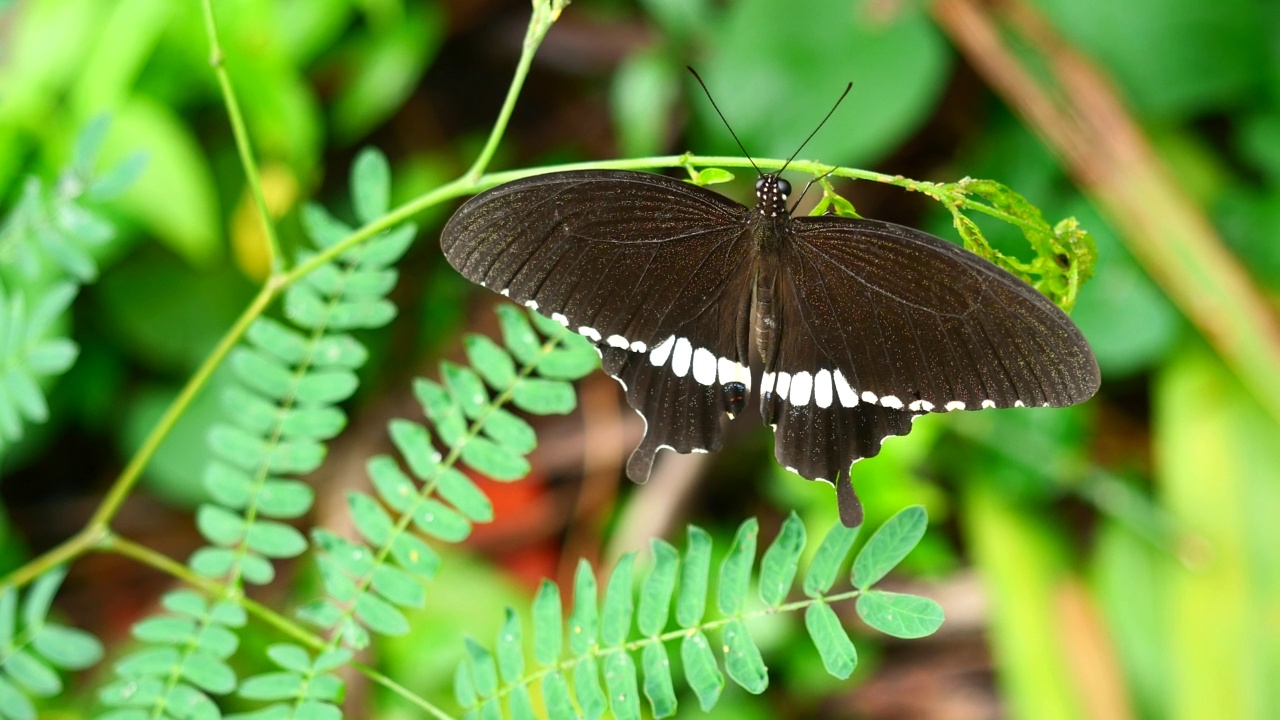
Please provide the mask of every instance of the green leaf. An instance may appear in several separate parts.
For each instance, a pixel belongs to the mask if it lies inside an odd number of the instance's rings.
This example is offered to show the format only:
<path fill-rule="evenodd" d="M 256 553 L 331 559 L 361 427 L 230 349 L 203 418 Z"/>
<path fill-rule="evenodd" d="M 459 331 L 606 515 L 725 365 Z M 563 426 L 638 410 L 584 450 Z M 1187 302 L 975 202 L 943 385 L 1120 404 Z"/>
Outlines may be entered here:
<path fill-rule="evenodd" d="M 920 541 L 927 526 L 927 516 L 923 507 L 918 505 L 906 508 L 896 514 L 883 524 L 861 549 L 853 564 L 852 582 L 859 590 L 867 590 L 901 562 Z"/>
<path fill-rule="evenodd" d="M 257 499 L 259 512 L 265 516 L 286 519 L 301 517 L 309 510 L 314 499 L 314 490 L 304 482 L 286 479 L 269 479 L 264 481 Z"/>
<path fill-rule="evenodd" d="M 807 572 L 803 585 L 804 592 L 811 597 L 817 597 L 823 595 L 832 587 L 839 569 L 852 546 L 861 526 L 853 528 L 847 528 L 837 522 L 827 534 L 816 552 Z"/>
<path fill-rule="evenodd" d="M 414 393 L 421 404 L 426 415 L 433 421 L 443 443 L 451 447 L 458 445 L 466 435 L 466 424 L 463 414 L 447 391 L 441 386 L 431 381 L 419 378 L 414 381 Z"/>
<path fill-rule="evenodd" d="M 469 419 L 474 419 L 478 417 L 485 411 L 489 401 L 489 396 L 483 381 L 477 373 L 470 369 L 457 364 L 446 361 L 441 363 L 441 371 L 442 377 L 451 394 Z"/>
<path fill-rule="evenodd" d="M 323 528 L 318 528 L 313 531 L 313 537 L 318 548 L 328 555 L 324 562 L 333 563 L 337 569 L 354 576 L 361 577 L 371 572 L 375 562 L 373 554 L 361 544 L 351 541 Z M 352 493 L 352 499 L 358 496 L 365 502 L 372 501 L 361 493 Z"/>
<path fill-rule="evenodd" d="M 681 627 L 691 628 L 699 624 L 704 616 L 710 564 L 711 538 L 708 532 L 690 524 L 687 531 L 687 541 L 684 561 L 680 569 L 680 579 L 676 610 L 677 620 Z"/>
<path fill-rule="evenodd" d="M 570 639 L 570 647 L 575 655 L 583 655 L 595 645 L 598 632 L 597 587 L 591 564 L 582 558 L 576 569 L 574 589 L 574 608 L 569 618 L 568 626 Z"/>
<path fill-rule="evenodd" d="M 352 201 L 357 219 L 363 224 L 368 224 L 378 219 L 388 211 L 390 203 L 390 186 L 391 176 L 389 164 L 385 155 L 375 148 L 367 147 L 360 151 L 353 164 L 351 175 L 351 189 Z"/>
<path fill-rule="evenodd" d="M 243 698 L 262 701 L 274 701 L 290 699 L 300 694 L 303 689 L 303 679 L 300 674 L 292 672 L 269 672 L 250 677 L 244 680 L 238 689 L 237 694 Z"/>
<path fill-rule="evenodd" d="M 37 716 L 36 709 L 27 698 L 25 694 L 8 681 L 4 675 L 0 675 L 0 707 L 7 718 L 15 720 L 36 720 Z"/>
<path fill-rule="evenodd" d="M 742 620 L 735 619 L 729 622 L 722 631 L 725 649 L 725 668 L 730 678 L 752 694 L 759 694 L 768 687 L 768 674 L 759 650 L 750 636 L 745 624 Z"/>
<path fill-rule="evenodd" d="M 650 703 L 654 718 L 663 718 L 675 715 L 677 708 L 677 700 L 674 691 L 669 658 L 664 644 L 660 642 L 653 642 L 645 645 L 642 655 L 642 665 L 644 672 L 644 692 Z"/>
<path fill-rule="evenodd" d="M 364 592 L 356 595 L 355 616 L 370 629 L 380 634 L 394 636 L 403 635 L 410 630 L 409 623 L 402 613 L 392 605 L 386 601 L 369 592 Z"/>
<path fill-rule="evenodd" d="M 679 568 L 679 555 L 677 550 L 668 543 L 655 537 L 651 542 L 654 564 L 642 587 L 637 615 L 637 626 L 641 634 L 651 637 L 659 634 L 665 629 L 669 616 L 672 597 Z"/>
<path fill-rule="evenodd" d="M 420 581 L 414 576 L 395 567 L 385 564 L 379 564 L 373 568 L 371 582 L 373 589 L 388 600 L 400 606 L 420 608 L 425 605 L 425 591 Z"/>
<path fill-rule="evenodd" d="M 680 91 L 678 65 L 663 45 L 655 45 L 646 51 L 629 54 L 615 71 L 609 97 L 622 157 L 639 157 L 660 154 L 666 147 L 671 128 L 671 111 Z"/>
<path fill-rule="evenodd" d="M 551 665 L 560 659 L 563 638 L 561 600 L 559 588 L 554 582 L 543 578 L 533 602 L 532 614 L 534 635 L 534 651 L 537 662 L 542 665 Z"/>
<path fill-rule="evenodd" d="M 559 672 L 551 672 L 542 679 L 541 685 L 542 695 L 548 718 L 554 719 L 579 717 L 571 702 L 568 684 Z"/>
<path fill-rule="evenodd" d="M 215 505 L 205 504 L 198 509 L 196 518 L 198 530 L 213 544 L 225 547 L 236 545 L 245 537 L 246 525 L 243 517 Z"/>
<path fill-rule="evenodd" d="M 570 381 L 582 378 L 594 371 L 599 365 L 599 357 L 589 343 L 585 347 L 559 348 L 548 351 L 538 361 L 536 367 L 537 373 L 543 377 L 553 380 L 563 380 Z M 583 340 L 578 335 L 565 335 L 565 339 Z"/>
<path fill-rule="evenodd" d="M 23 603 L 22 618 L 28 628 L 38 628 L 44 625 L 46 619 L 57 591 L 66 575 L 66 567 L 59 566 L 44 573 L 38 577 L 27 592 Z"/>
<path fill-rule="evenodd" d="M 300 673 L 310 672 L 312 666 L 312 660 L 308 651 L 301 646 L 290 643 L 276 643 L 268 647 L 266 652 L 269 658 L 282 668 Z"/>
<path fill-rule="evenodd" d="M 49 697 L 59 694 L 63 688 L 61 681 L 56 672 L 25 650 L 14 648 L 6 653 L 4 669 L 8 677 L 32 695 L 40 697 Z"/>
<path fill-rule="evenodd" d="M 442 457 L 432 444 L 428 430 L 420 424 L 401 419 L 394 419 L 387 425 L 393 442 L 404 458 L 411 472 L 420 479 L 429 479 L 434 477 Z"/>
<path fill-rule="evenodd" d="M 454 676 L 454 694 L 460 706 L 465 709 L 474 707 L 478 699 L 472 675 L 471 665 L 467 663 L 459 663 L 456 668 Z"/>
<path fill-rule="evenodd" d="M 704 712 L 709 711 L 716 703 L 724 687 L 724 678 L 720 671 L 705 635 L 699 630 L 684 637 L 681 648 L 682 658 L 686 680 L 699 699 L 700 706 Z"/>
<path fill-rule="evenodd" d="M 516 453 L 527 454 L 536 448 L 537 440 L 536 433 L 531 425 L 519 417 L 502 408 L 495 408 L 491 409 L 485 418 L 482 427 L 485 434 L 504 447 Z"/>
<path fill-rule="evenodd" d="M 468 335 L 464 340 L 464 346 L 470 363 L 494 390 L 503 391 L 510 387 L 516 380 L 516 369 L 514 361 L 504 349 L 488 337 L 481 335 Z"/>
<path fill-rule="evenodd" d="M 426 499 L 419 504 L 413 515 L 414 523 L 425 533 L 431 536 L 447 542 L 460 542 L 470 535 L 471 529 L 471 524 L 457 512 L 437 501 L 432 499 Z"/>
<path fill-rule="evenodd" d="M 237 682 L 236 676 L 230 667 L 224 662 L 207 653 L 199 651 L 194 651 L 187 654 L 180 664 L 182 675 L 194 685 L 204 691 L 217 694 L 226 694 L 231 692 L 235 689 Z"/>
<path fill-rule="evenodd" d="M 793 510 L 789 515 L 774 541 L 766 551 L 762 560 L 759 583 L 759 593 L 761 601 L 768 606 L 777 608 L 786 598 L 796 575 L 799 559 L 806 542 L 806 533 L 804 524 Z"/>
<path fill-rule="evenodd" d="M 487 523 L 493 520 L 493 506 L 487 495 L 482 492 L 470 478 L 455 468 L 442 468 L 438 476 L 436 489 L 439 495 L 450 503 L 472 522 Z"/>
<path fill-rule="evenodd" d="M 172 645 L 185 642 L 196 635 L 196 623 L 192 618 L 161 615 L 147 618 L 133 625 L 130 633 L 137 639 L 147 643 Z"/>
<path fill-rule="evenodd" d="M 472 671 L 475 689 L 481 697 L 488 698 L 496 694 L 498 687 L 498 676 L 496 663 L 492 655 L 481 645 L 470 638 L 465 638 L 465 644 Z"/>
<path fill-rule="evenodd" d="M 80 670 L 96 664 L 103 657 L 103 646 L 94 636 L 81 630 L 55 625 L 45 625 L 32 641 L 32 645 L 37 652 L 58 667 L 70 670 Z"/>
<path fill-rule="evenodd" d="M 307 547 L 306 539 L 296 528 L 276 521 L 260 519 L 247 528 L 245 539 L 246 546 L 269 558 L 288 558 L 295 557 L 305 551 Z"/>
<path fill-rule="evenodd" d="M 564 381 L 533 378 L 522 378 L 512 387 L 512 401 L 515 406 L 526 412 L 542 415 L 553 414 L 567 414 L 576 408 L 576 396 L 572 385 Z"/>
<path fill-rule="evenodd" d="M 394 459 L 386 455 L 372 457 L 366 464 L 366 470 L 378 494 L 388 506 L 397 512 L 405 512 L 417 498 L 417 486 L 400 468 Z"/>
<path fill-rule="evenodd" d="M 524 662 L 521 625 L 518 615 L 510 608 L 506 608 L 505 612 L 506 618 L 503 626 L 499 631 L 496 648 L 497 661 L 502 679 L 508 684 L 513 685 L 518 683 L 524 672 Z"/>
<path fill-rule="evenodd" d="M 527 365 L 535 361 L 541 353 L 542 343 L 530 324 L 528 317 L 522 310 L 510 305 L 499 305 L 495 310 L 498 316 L 504 344 L 521 364 Z"/>
<path fill-rule="evenodd" d="M 461 460 L 477 471 L 494 480 L 503 481 L 517 480 L 526 476 L 530 470 L 530 465 L 526 458 L 505 448 L 494 442 L 481 437 L 472 437 L 461 447 Z"/>
<path fill-rule="evenodd" d="M 617 647 L 626 640 L 630 632 L 633 610 L 633 571 L 636 553 L 628 552 L 620 558 L 611 575 L 607 584 L 601 613 L 600 638 L 604 647 Z M 609 667 L 606 663 L 606 674 Z"/>
<path fill-rule="evenodd" d="M 750 518 L 740 526 L 720 569 L 717 599 L 720 611 L 725 615 L 733 615 L 740 612 L 748 592 L 752 566 L 755 556 L 758 531 L 758 524 L 755 518 Z"/>
<path fill-rule="evenodd" d="M 604 662 L 604 670 L 605 684 L 608 690 L 609 704 L 615 718 L 622 720 L 640 720 L 639 692 L 637 684 L 635 664 L 628 652 L 624 650 L 608 655 Z"/>
<path fill-rule="evenodd" d="M 856 667 L 857 661 L 856 650 L 835 613 L 825 602 L 816 602 L 808 607 L 805 614 L 805 625 L 822 659 L 823 664 L 828 673 L 840 679 L 847 679 Z"/>
<path fill-rule="evenodd" d="M 538 720 L 538 717 L 534 709 L 530 698 L 527 691 L 523 685 L 517 685 L 511 689 L 508 695 L 508 711 L 513 720 Z"/>
<path fill-rule="evenodd" d="M 868 625 L 894 637 L 913 639 L 930 635 L 940 627 L 944 619 L 943 609 L 931 599 L 914 595 L 868 590 L 859 597 L 856 605 L 858 614 Z"/>
<path fill-rule="evenodd" d="M 581 659 L 573 669 L 572 675 L 575 694 L 584 717 L 588 720 L 596 720 L 603 715 L 607 707 L 607 700 L 600 686 L 596 662 L 592 657 L 588 656 Z"/>
<path fill-rule="evenodd" d="M 404 569 L 414 573 L 425 580 L 433 578 L 440 567 L 441 561 L 439 555 L 420 539 L 411 533 L 402 533 L 392 538 L 391 552 L 398 565 Z"/>
<path fill-rule="evenodd" d="M 348 505 L 353 521 L 363 537 L 374 546 L 381 547 L 386 545 L 394 532 L 395 523 L 379 503 L 371 497 L 361 492 L 352 491 L 347 494 Z"/>

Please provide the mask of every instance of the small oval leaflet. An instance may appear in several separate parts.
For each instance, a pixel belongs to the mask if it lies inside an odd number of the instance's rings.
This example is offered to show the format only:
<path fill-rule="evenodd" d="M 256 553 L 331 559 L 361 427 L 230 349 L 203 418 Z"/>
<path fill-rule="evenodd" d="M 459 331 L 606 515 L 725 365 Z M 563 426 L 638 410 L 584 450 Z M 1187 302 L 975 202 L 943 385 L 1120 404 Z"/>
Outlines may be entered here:
<path fill-rule="evenodd" d="M 1061 309 L 1023 280 L 976 255 L 926 232 L 882 221 L 833 215 L 793 217 L 784 165 L 777 172 L 759 173 L 753 209 L 700 186 L 655 174 L 609 170 L 562 171 L 518 179 L 476 195 L 455 212 L 440 237 L 445 258 L 466 278 L 550 318 L 596 345 L 604 369 L 623 386 L 628 402 L 646 421 L 646 435 L 627 463 L 627 475 L 636 482 L 646 481 L 658 450 L 715 452 L 723 445 L 722 415 L 737 416 L 754 392 L 765 423 L 773 427 L 777 462 L 803 477 L 835 484 L 842 521 L 850 527 L 862 524 L 862 510 L 849 477 L 852 463 L 878 454 L 885 438 L 908 434 L 915 418 L 930 412 L 1072 405 L 1089 399 L 1100 385 L 1099 367 L 1083 335 Z M 751 370 L 751 344 L 755 345 L 763 369 Z"/>

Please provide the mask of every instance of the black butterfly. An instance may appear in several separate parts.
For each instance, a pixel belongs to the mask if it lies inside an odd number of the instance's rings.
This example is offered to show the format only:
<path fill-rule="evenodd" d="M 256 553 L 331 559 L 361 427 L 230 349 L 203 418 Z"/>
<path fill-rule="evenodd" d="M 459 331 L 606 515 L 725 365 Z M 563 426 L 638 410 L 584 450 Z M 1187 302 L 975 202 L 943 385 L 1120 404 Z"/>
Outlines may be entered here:
<path fill-rule="evenodd" d="M 631 480 L 645 482 L 659 448 L 683 453 L 716 451 L 722 447 L 721 413 L 736 416 L 756 389 L 764 421 L 774 427 L 776 460 L 801 476 L 834 483 L 844 524 L 859 525 L 863 514 L 848 474 L 854 461 L 877 454 L 885 437 L 908 433 L 915 418 L 927 412 L 1077 404 L 1092 396 L 1101 382 L 1097 363 L 1082 333 L 1056 305 L 1016 276 L 931 234 L 887 222 L 831 216 L 792 217 L 785 204 L 791 185 L 775 173 L 761 174 L 756 184 L 757 206 L 752 209 L 702 187 L 654 174 L 625 171 L 566 171 L 525 178 L 490 189 L 466 202 L 447 223 L 440 240 L 445 257 L 465 277 L 561 322 L 597 344 L 604 369 L 624 386 L 628 402 L 646 421 L 646 434 L 626 466 Z M 748 367 L 752 334 L 764 368 L 755 378 Z"/>

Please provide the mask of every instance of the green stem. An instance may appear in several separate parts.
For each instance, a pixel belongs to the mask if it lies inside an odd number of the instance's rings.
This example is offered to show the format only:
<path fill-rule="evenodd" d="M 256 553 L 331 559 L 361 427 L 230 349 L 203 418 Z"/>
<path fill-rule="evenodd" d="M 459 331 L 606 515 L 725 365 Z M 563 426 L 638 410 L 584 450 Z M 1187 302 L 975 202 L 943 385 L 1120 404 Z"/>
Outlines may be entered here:
<path fill-rule="evenodd" d="M 279 271 L 282 264 L 279 239 L 263 192 L 258 168 L 240 107 L 226 69 L 212 6 L 212 0 L 202 0 L 206 30 L 210 43 L 210 63 L 217 77 L 232 129 L 240 159 L 250 191 L 253 197 L 264 228 L 269 262 L 268 266 L 273 273 Z"/>

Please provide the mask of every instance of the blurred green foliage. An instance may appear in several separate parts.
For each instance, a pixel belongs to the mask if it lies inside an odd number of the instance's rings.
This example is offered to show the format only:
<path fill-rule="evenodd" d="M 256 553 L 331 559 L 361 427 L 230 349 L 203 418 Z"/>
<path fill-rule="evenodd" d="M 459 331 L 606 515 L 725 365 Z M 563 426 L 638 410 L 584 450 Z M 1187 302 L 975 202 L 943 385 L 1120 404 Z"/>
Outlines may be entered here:
<path fill-rule="evenodd" d="M 1073 315 L 1096 349 L 1105 378 L 1102 394 L 1084 407 L 928 417 L 855 472 L 871 527 L 908 504 L 925 504 L 935 524 L 903 568 L 944 588 L 972 570 L 983 580 L 986 629 L 1004 712 L 1010 717 L 1098 718 L 1099 707 L 1140 719 L 1280 716 L 1280 636 L 1274 614 L 1280 603 L 1280 458 L 1275 457 L 1276 419 L 1245 392 L 1126 248 L 1127 239 L 1085 199 L 1044 145 L 977 82 L 921 3 L 747 0 L 643 0 L 635 3 L 580 1 L 566 12 L 563 45 L 557 33 L 508 135 L 507 157 L 582 157 L 590 141 L 563 130 L 548 141 L 548 120 L 584 110 L 610 127 L 620 157 L 683 151 L 732 154 L 740 152 L 682 66 L 697 66 L 749 153 L 788 158 L 849 81 L 853 93 L 801 156 L 946 181 L 968 176 L 994 178 L 1032 199 L 1050 221 L 1074 215 L 1097 241 L 1099 261 Z M 94 267 L 59 330 L 81 348 L 74 365 L 47 391 L 50 423 L 31 426 L 0 463 L 5 478 L 42 479 L 59 455 L 82 454 L 83 475 L 59 479 L 62 492 L 89 494 L 133 452 L 164 406 L 245 306 L 265 272 L 262 236 L 222 107 L 198 3 L 161 0 L 21 0 L 0 5 L 0 201 L 12 218 L 35 177 L 51 204 L 60 196 L 59 171 L 75 165 L 77 141 L 96 116 L 111 116 L 97 171 L 146 160 L 120 199 L 91 206 L 113 230 L 87 251 Z M 476 60 L 485 57 L 507 71 L 518 54 L 508 28 L 526 15 L 525 3 L 401 2 L 397 0 L 218 0 L 225 57 L 263 172 L 264 192 L 291 254 L 300 244 L 297 210 L 306 198 L 337 195 L 327 169 L 345 167 L 355 146 L 376 141 L 391 155 L 397 203 L 434 187 L 466 165 L 493 112 L 484 83 L 506 83 Z M 1280 67 L 1275 52 L 1280 16 L 1263 0 L 1139 0 L 1034 0 L 1047 22 L 1111 76 L 1168 167 L 1263 289 L 1280 287 Z M 377 403 L 431 354 L 448 353 L 466 319 L 467 288 L 434 254 L 431 229 L 406 260 L 409 280 L 394 297 L 409 327 L 368 338 L 373 354 L 356 405 Z M 432 668 L 451 667 L 460 627 L 492 638 L 502 605 L 520 605 L 518 593 L 494 568 L 478 563 L 459 571 L 456 617 L 415 618 L 413 640 L 385 648 L 383 669 L 443 693 L 450 683 Z M 191 508 L 206 498 L 195 480 L 219 394 L 217 379 L 152 461 L 145 479 L 164 501 Z M 825 694 L 848 691 L 822 673 L 798 626 L 780 623 L 760 647 L 787 682 L 771 690 L 816 710 Z M 829 489 L 801 480 L 772 465 L 730 504 L 796 508 L 811 529 L 835 521 Z M 945 212 L 858 186 L 842 189 L 854 202 L 955 238 Z M 855 688 L 871 684 L 893 650 L 859 637 Z M 773 718 L 775 706 L 728 691 L 712 716 Z M 573 29 L 642 40 L 604 58 L 570 41 Z M 37 294 L 57 277 L 21 281 L 7 240 L 0 248 L 0 280 Z M 25 541 L 11 523 L 0 523 L 0 562 L 11 567 Z M 982 224 L 996 248 L 1016 255 L 1026 247 L 1017 233 Z M 738 517 L 713 522 L 725 547 Z M 410 713 L 382 696 L 389 713 Z M 760 432 L 742 445 L 768 445 Z"/>

